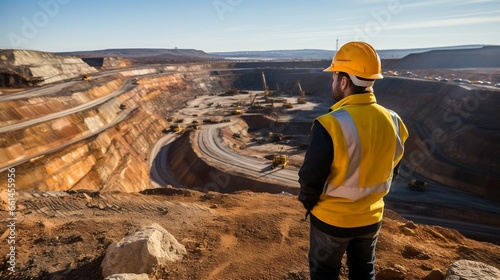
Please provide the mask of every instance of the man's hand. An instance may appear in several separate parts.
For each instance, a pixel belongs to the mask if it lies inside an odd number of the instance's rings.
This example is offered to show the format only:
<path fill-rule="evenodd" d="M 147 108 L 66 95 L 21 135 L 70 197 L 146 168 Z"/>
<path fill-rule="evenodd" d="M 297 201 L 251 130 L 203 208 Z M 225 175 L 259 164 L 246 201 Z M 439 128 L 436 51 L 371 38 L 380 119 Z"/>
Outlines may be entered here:
<path fill-rule="evenodd" d="M 310 211 L 311 210 L 312 210 L 317 203 L 319 199 L 319 196 L 307 195 L 301 192 L 300 192 L 298 197 L 299 201 L 301 201 L 305 209 Z"/>

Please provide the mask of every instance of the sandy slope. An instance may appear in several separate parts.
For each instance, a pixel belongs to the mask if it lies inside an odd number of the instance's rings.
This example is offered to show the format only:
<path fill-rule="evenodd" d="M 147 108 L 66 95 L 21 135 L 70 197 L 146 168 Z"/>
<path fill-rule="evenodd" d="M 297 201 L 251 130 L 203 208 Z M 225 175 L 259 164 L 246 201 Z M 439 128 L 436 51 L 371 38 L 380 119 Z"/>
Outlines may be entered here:
<path fill-rule="evenodd" d="M 245 192 L 237 194 L 204 194 L 192 191 L 175 189 L 162 189 L 143 194 L 109 193 L 58 193 L 22 192 L 18 199 L 16 231 L 16 273 L 7 274 L 5 260 L 0 275 L 0 279 L 101 279 L 99 266 L 108 245 L 143 226 L 158 222 L 188 248 L 188 253 L 182 261 L 160 269 L 150 279 L 308 279 L 307 255 L 309 223 L 301 221 L 304 211 L 295 197 Z M 400 272 L 404 272 L 407 279 L 420 279 L 430 274 L 433 269 L 444 273 L 450 264 L 459 259 L 477 260 L 498 267 L 500 262 L 500 246 L 467 239 L 455 231 L 438 227 L 414 225 L 388 209 L 386 213 L 377 254 L 378 279 L 391 279 Z M 7 238 L 9 231 L 5 230 L 0 239 L 0 250 L 4 256 L 8 249 Z M 1 211 L 0 216 L 4 222 L 9 212 Z"/>

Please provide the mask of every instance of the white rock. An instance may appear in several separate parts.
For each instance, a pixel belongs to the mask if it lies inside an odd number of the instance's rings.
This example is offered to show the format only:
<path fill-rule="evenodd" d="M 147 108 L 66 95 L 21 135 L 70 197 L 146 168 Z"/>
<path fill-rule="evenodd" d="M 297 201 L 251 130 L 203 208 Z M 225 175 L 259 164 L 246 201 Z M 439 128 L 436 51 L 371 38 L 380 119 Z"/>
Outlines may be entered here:
<path fill-rule="evenodd" d="M 149 280 L 149 278 L 148 274 L 113 274 L 113 275 L 106 277 L 105 280 Z"/>
<path fill-rule="evenodd" d="M 141 229 L 135 233 L 124 238 L 119 242 L 115 242 L 108 246 L 105 256 L 101 264 L 103 277 L 107 277 L 114 274 L 129 273 L 141 274 L 144 273 L 150 274 L 154 267 L 160 266 L 170 262 L 180 260 L 186 252 L 185 247 L 176 240 L 175 237 L 159 225 L 155 224 Z"/>
<path fill-rule="evenodd" d="M 446 280 L 474 279 L 489 280 L 496 280 L 500 279 L 500 270 L 494 267 L 480 262 L 465 260 L 459 260 L 451 265 L 448 269 L 445 279 Z"/>

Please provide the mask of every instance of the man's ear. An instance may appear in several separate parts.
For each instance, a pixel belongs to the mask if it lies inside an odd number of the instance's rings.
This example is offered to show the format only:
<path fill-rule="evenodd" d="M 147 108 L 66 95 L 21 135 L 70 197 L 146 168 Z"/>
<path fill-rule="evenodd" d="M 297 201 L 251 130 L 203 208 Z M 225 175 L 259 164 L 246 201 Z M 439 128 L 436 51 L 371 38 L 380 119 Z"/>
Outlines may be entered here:
<path fill-rule="evenodd" d="M 349 84 L 349 79 L 345 76 L 343 76 L 341 80 L 341 81 L 340 85 L 342 90 L 348 89 L 347 88 Z"/>

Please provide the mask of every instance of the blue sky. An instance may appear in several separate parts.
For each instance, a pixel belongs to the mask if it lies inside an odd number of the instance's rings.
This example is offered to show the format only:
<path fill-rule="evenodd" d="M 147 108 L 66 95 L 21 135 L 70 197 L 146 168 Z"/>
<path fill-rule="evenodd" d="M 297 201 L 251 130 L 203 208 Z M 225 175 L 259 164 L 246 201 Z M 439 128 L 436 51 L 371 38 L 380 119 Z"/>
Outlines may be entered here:
<path fill-rule="evenodd" d="M 207 52 L 228 51 L 247 51 L 289 49 L 335 49 L 337 36 L 340 44 L 358 39 L 369 42 L 377 49 L 401 49 L 476 44 L 500 45 L 500 0 L 361 0 L 357 1 L 307 0 L 156 0 L 133 1 L 129 0 L 40 0 L 36 1 L 0 0 L 0 48 L 32 49 L 52 52 L 107 49 L 112 48 L 182 48 L 203 50 Z"/>

